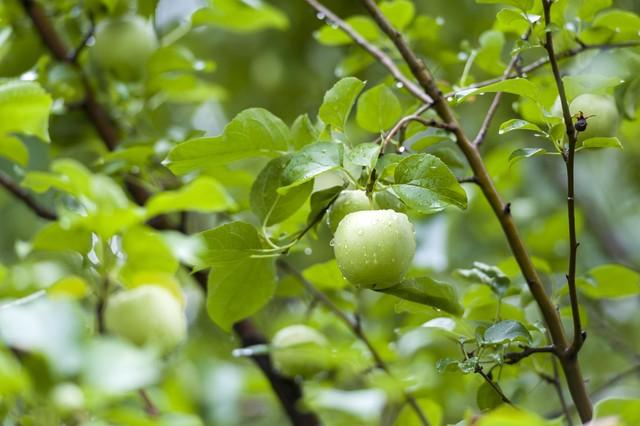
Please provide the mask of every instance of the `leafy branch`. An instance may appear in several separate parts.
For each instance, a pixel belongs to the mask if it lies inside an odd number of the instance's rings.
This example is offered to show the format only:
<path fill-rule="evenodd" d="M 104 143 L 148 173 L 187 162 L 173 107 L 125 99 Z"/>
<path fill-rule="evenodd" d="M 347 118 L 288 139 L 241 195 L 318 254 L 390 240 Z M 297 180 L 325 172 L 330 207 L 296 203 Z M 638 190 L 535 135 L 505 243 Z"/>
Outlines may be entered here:
<path fill-rule="evenodd" d="M 469 162 L 479 185 L 498 219 L 532 294 L 536 301 L 549 328 L 553 343 L 559 353 L 564 353 L 568 346 L 562 323 L 553 303 L 547 294 L 510 214 L 509 204 L 502 201 L 475 145 L 469 140 L 460 127 L 453 112 L 424 62 L 417 57 L 399 31 L 395 29 L 373 0 L 361 0 L 362 4 L 379 27 L 393 43 L 420 85 L 433 101 L 433 108 L 444 122 L 451 126 L 459 147 Z M 562 357 L 561 361 L 572 396 L 584 421 L 591 420 L 592 410 L 577 359 L 573 357 Z M 332 15 L 332 21 L 344 30 L 336 16 Z M 319 5 L 313 0 L 306 0 L 314 7 Z"/>
<path fill-rule="evenodd" d="M 4 173 L 0 172 L 0 186 L 4 187 L 9 192 L 15 197 L 24 203 L 34 214 L 43 219 L 48 220 L 57 220 L 58 218 L 57 213 L 39 203 L 29 192 L 22 188 L 8 176 Z"/>
<path fill-rule="evenodd" d="M 44 44 L 58 61 L 72 65 L 78 70 L 85 93 L 85 97 L 82 103 L 82 107 L 107 149 L 111 151 L 115 150 L 119 144 L 120 138 L 117 128 L 106 109 L 97 100 L 95 92 L 87 76 L 84 72 L 78 60 L 79 53 L 93 33 L 93 21 L 90 32 L 75 51 L 70 53 L 51 21 L 40 4 L 35 0 L 21 0 L 22 6 L 27 13 Z M 268 357 L 254 355 L 252 359 L 266 376 L 290 419 L 294 425 L 312 426 L 318 424 L 318 420 L 313 413 L 300 411 L 297 403 L 303 393 L 295 381 L 281 376 L 274 369 Z M 56 220 L 57 216 L 39 207 L 27 193 L 16 185 L 3 179 L 0 183 L 18 197 L 37 214 L 45 219 Z M 234 324 L 234 330 L 240 337 L 243 343 L 256 340 L 267 341 L 264 337 L 259 334 L 251 322 L 246 319 Z M 146 189 L 137 184 L 127 176 L 125 180 L 127 189 L 133 198 L 138 204 L 143 205 L 151 195 Z M 151 226 L 161 229 L 180 229 L 169 224 L 163 215 L 149 222 Z M 207 280 L 206 276 L 201 275 L 197 279 L 205 292 L 207 288 Z"/>
<path fill-rule="evenodd" d="M 315 300 L 327 307 L 334 315 L 343 322 L 360 341 L 364 343 L 374 360 L 377 367 L 391 375 L 391 371 L 386 363 L 375 348 L 364 331 L 359 320 L 353 319 L 330 300 L 324 293 L 320 291 L 295 268 L 285 261 L 279 259 L 278 265 L 281 269 L 296 278 L 305 289 L 313 296 Z M 407 402 L 417 415 L 422 425 L 429 425 L 429 422 L 416 400 L 410 393 L 404 392 L 404 396 Z"/>

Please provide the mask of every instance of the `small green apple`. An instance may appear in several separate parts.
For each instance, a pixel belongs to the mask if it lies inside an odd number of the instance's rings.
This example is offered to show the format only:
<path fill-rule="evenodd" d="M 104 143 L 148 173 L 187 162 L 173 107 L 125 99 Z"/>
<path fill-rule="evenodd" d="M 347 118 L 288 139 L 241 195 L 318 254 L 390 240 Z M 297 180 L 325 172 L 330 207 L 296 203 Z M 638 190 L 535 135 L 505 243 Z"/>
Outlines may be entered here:
<path fill-rule="evenodd" d="M 140 346 L 153 346 L 164 352 L 171 350 L 181 342 L 186 336 L 186 318 L 182 304 L 167 290 L 161 287 L 153 285 L 145 285 L 121 292 L 109 298 L 105 312 L 105 324 L 108 332 L 122 337 Z"/>
<path fill-rule="evenodd" d="M 571 103 L 569 108 L 572 115 L 583 113 L 586 116 L 593 116 L 587 119 L 587 125 L 586 130 L 580 133 L 580 139 L 583 140 L 594 137 L 609 137 L 614 136 L 619 122 L 619 115 L 614 98 L 610 96 L 588 94 L 584 94 L 575 98 Z"/>
<path fill-rule="evenodd" d="M 272 340 L 272 358 L 275 368 L 282 374 L 289 377 L 300 376 L 306 378 L 311 377 L 318 373 L 327 369 L 329 364 L 328 341 L 321 333 L 310 327 L 303 325 L 293 325 L 284 328 L 278 331 Z"/>
<path fill-rule="evenodd" d="M 134 15 L 125 15 L 115 18 L 110 18 L 100 23 L 96 30 L 95 43 L 91 50 L 92 56 L 98 66 L 112 73 L 120 79 L 129 81 L 139 79 L 147 61 L 158 45 L 153 28 L 141 17 Z"/>
<path fill-rule="evenodd" d="M 574 116 L 574 125 L 575 123 L 575 116 L 582 112 L 585 117 L 590 117 L 586 120 L 587 126 L 585 131 L 579 132 L 578 136 L 580 141 L 595 137 L 610 137 L 615 135 L 619 121 L 619 115 L 614 98 L 606 95 L 584 94 L 578 96 L 570 103 L 569 108 L 571 115 Z M 552 109 L 552 115 L 562 117 L 562 109 L 559 97 L 555 102 Z"/>
<path fill-rule="evenodd" d="M 334 250 L 337 263 L 343 275 L 352 283 L 363 288 L 380 289 L 388 288 L 400 282 L 411 265 L 415 252 L 416 246 L 414 228 L 406 215 L 392 210 L 372 210 L 349 213 L 340 223 L 335 234 L 334 243 Z"/>
<path fill-rule="evenodd" d="M 85 397 L 82 389 L 75 384 L 70 382 L 64 382 L 55 386 L 51 392 L 51 400 L 57 409 L 64 413 L 81 410 L 85 405 Z"/>
<path fill-rule="evenodd" d="M 332 232 L 335 234 L 337 227 L 344 217 L 353 212 L 373 209 L 371 201 L 367 196 L 365 191 L 359 190 L 346 190 L 341 192 L 332 205 L 328 215 L 328 225 Z"/>

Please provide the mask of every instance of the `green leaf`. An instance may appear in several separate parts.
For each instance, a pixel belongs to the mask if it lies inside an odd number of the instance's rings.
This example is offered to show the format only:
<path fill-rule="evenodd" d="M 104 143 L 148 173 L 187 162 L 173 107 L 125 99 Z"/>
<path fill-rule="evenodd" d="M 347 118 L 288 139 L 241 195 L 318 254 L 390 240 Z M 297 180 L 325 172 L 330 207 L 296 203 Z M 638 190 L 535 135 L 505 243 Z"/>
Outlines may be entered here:
<path fill-rule="evenodd" d="M 480 93 L 501 92 L 509 93 L 527 97 L 537 101 L 539 97 L 539 89 L 535 84 L 524 78 L 515 78 L 502 81 L 478 88 L 461 90 L 456 93 L 457 100 L 460 101 L 469 96 L 475 95 Z"/>
<path fill-rule="evenodd" d="M 563 77 L 567 98 L 571 101 L 573 99 L 582 94 L 606 95 L 610 93 L 612 89 L 625 82 L 621 78 L 608 76 L 600 74 L 582 74 Z"/>
<path fill-rule="evenodd" d="M 307 114 L 302 114 L 295 120 L 291 127 L 291 139 L 293 148 L 298 150 L 307 145 L 315 142 L 319 139 L 320 132 L 314 124 L 312 123 Z"/>
<path fill-rule="evenodd" d="M 295 187 L 283 194 L 278 193 L 277 189 L 282 186 L 283 182 L 282 178 L 284 169 L 290 160 L 291 156 L 283 156 L 272 160 L 264 167 L 254 182 L 250 194 L 250 202 L 252 211 L 257 215 L 262 223 L 268 217 L 265 225 L 269 226 L 283 221 L 295 213 L 304 203 L 308 198 L 313 188 L 313 181 L 311 180 Z"/>
<path fill-rule="evenodd" d="M 354 77 L 346 77 L 337 82 L 330 90 L 325 93 L 322 105 L 320 107 L 318 115 L 321 120 L 326 124 L 333 126 L 336 130 L 344 130 L 347 120 L 357 97 L 365 86 L 364 82 Z"/>
<path fill-rule="evenodd" d="M 341 167 L 342 161 L 343 146 L 339 143 L 327 142 L 317 142 L 306 146 L 292 156 L 284 168 L 282 181 L 283 186 L 277 190 L 280 194 L 284 194 L 292 188 L 302 184 L 312 179 L 321 174 Z"/>
<path fill-rule="evenodd" d="M 225 128 L 221 136 L 195 138 L 179 144 L 171 150 L 165 163 L 174 174 L 185 174 L 200 171 L 215 170 L 220 166 L 245 158 L 260 156 L 275 156 L 287 150 L 290 138 L 289 129 L 279 118 L 262 108 L 253 108 L 241 111 Z"/>
<path fill-rule="evenodd" d="M 467 203 L 466 194 L 451 171 L 439 158 L 429 154 L 417 154 L 407 157 L 398 164 L 394 173 L 395 183 L 392 188 L 401 200 L 411 208 L 424 213 L 430 213 L 440 211 L 450 204 L 465 210 Z"/>
<path fill-rule="evenodd" d="M 271 28 L 282 30 L 287 29 L 289 25 L 286 15 L 277 9 L 265 2 L 248 2 L 237 0 L 216 0 L 215 2 L 211 2 L 211 6 L 196 11 L 192 16 L 191 20 L 193 26 L 207 25 L 216 27 L 239 33 L 249 33 Z"/>
<path fill-rule="evenodd" d="M 478 407 L 481 411 L 485 412 L 494 409 L 503 403 L 502 398 L 498 392 L 488 383 L 485 381 L 478 388 L 476 396 L 476 400 Z"/>
<path fill-rule="evenodd" d="M 152 196 L 146 205 L 147 213 L 147 217 L 152 217 L 166 213 L 184 211 L 211 212 L 217 212 L 235 209 L 237 205 L 221 184 L 214 179 L 209 177 L 199 177 L 178 190 L 172 191 L 165 191 Z"/>
<path fill-rule="evenodd" d="M 612 9 L 601 13 L 596 16 L 592 23 L 593 27 L 604 27 L 618 33 L 623 32 L 628 32 L 637 34 L 638 28 L 640 28 L 640 16 L 632 12 L 618 9 Z"/>
<path fill-rule="evenodd" d="M 346 186 L 347 185 L 337 185 L 339 186 L 334 186 L 312 193 L 310 201 L 310 212 L 307 219 L 307 223 L 314 223 L 320 219 Z"/>
<path fill-rule="evenodd" d="M 521 322 L 510 320 L 505 320 L 494 324 L 485 331 L 483 339 L 486 344 L 499 344 L 517 341 L 525 343 L 531 343 L 531 335 L 525 326 Z"/>
<path fill-rule="evenodd" d="M 588 21 L 592 20 L 595 14 L 599 11 L 606 8 L 610 7 L 612 3 L 612 0 L 589 0 L 587 1 L 582 1 L 578 10 L 578 16 L 584 21 Z"/>
<path fill-rule="evenodd" d="M 454 315 L 460 315 L 464 309 L 458 302 L 456 293 L 454 287 L 449 284 L 437 281 L 427 277 L 416 278 L 406 279 L 397 285 L 376 291 L 392 295 L 413 302 L 433 307 L 437 309 L 443 310 Z"/>
<path fill-rule="evenodd" d="M 476 3 L 483 4 L 501 4 L 510 5 L 515 7 L 523 11 L 526 11 L 532 8 L 534 4 L 534 0 L 476 0 Z"/>
<path fill-rule="evenodd" d="M 608 398 L 598 402 L 595 406 L 595 419 L 608 419 L 612 418 L 616 419 L 618 425 L 623 425 L 628 426 L 640 424 L 640 399 L 622 398 Z"/>
<path fill-rule="evenodd" d="M 586 277 L 577 278 L 577 285 L 581 292 L 591 299 L 602 299 L 628 297 L 640 294 L 640 274 L 630 269 L 620 265 L 610 264 L 599 266 L 589 270 Z"/>
<path fill-rule="evenodd" d="M 395 28 L 400 31 L 404 30 L 411 22 L 415 15 L 415 7 L 412 1 L 406 0 L 393 0 L 389 1 L 384 1 L 379 4 L 380 10 Z"/>
<path fill-rule="evenodd" d="M 26 166 L 28 162 L 29 158 L 29 152 L 25 146 L 19 138 L 10 136 L 6 137 L 0 136 L 0 156 L 4 157 L 21 165 Z"/>
<path fill-rule="evenodd" d="M 402 115 L 402 108 L 399 101 L 393 92 L 391 88 L 384 84 L 380 84 L 364 92 L 358 101 L 357 113 L 356 117 L 358 123 L 362 128 L 371 132 L 378 133 L 389 128 L 394 125 Z"/>
<path fill-rule="evenodd" d="M 204 232 L 201 235 L 206 247 L 205 251 L 201 256 L 203 265 L 198 266 L 225 267 L 246 259 L 255 254 L 259 254 L 263 246 L 257 231 L 252 225 L 242 222 L 231 222 Z"/>
<path fill-rule="evenodd" d="M 45 142 L 49 141 L 48 127 L 49 115 L 52 104 L 52 99 L 37 83 L 22 81 L 10 81 L 0 84 L 0 154 L 22 165 L 26 165 L 28 158 L 28 154 L 21 141 L 14 134 L 23 134 L 36 136 Z"/>
<path fill-rule="evenodd" d="M 537 156 L 546 154 L 548 152 L 542 148 L 521 148 L 513 151 L 509 157 L 510 166 L 523 159 Z"/>
<path fill-rule="evenodd" d="M 128 283 L 133 282 L 135 275 L 142 272 L 161 272 L 171 274 L 175 273 L 179 266 L 178 260 L 173 255 L 170 249 L 160 234 L 156 231 L 145 226 L 136 226 L 125 231 L 122 237 L 122 250 L 126 256 L 126 260 L 120 271 L 120 276 L 122 280 Z"/>
<path fill-rule="evenodd" d="M 342 30 L 336 26 L 329 25 L 325 25 L 313 34 L 319 43 L 330 46 L 348 45 L 354 43 L 353 39 Z M 370 17 L 357 15 L 346 19 L 345 22 L 364 38 L 369 41 L 374 41 L 380 38 L 380 32 L 377 26 Z"/>
<path fill-rule="evenodd" d="M 517 130 L 528 130 L 536 132 L 543 134 L 543 130 L 539 128 L 536 124 L 529 122 L 525 120 L 517 119 L 511 119 L 506 121 L 501 124 L 499 130 L 499 134 L 505 134 L 512 131 Z"/>
<path fill-rule="evenodd" d="M 234 323 L 253 314 L 263 307 L 272 297 L 276 288 L 275 266 L 272 258 L 252 258 L 251 254 L 258 253 L 263 246 L 256 229 L 251 225 L 241 222 L 233 222 L 203 233 L 208 248 L 205 258 L 206 262 L 213 267 L 209 275 L 207 297 L 207 308 L 210 318 L 223 329 L 229 331 Z"/>
<path fill-rule="evenodd" d="M 37 250 L 46 250 L 59 251 L 70 250 L 78 252 L 84 255 L 88 253 L 91 248 L 91 234 L 88 230 L 77 227 L 64 227 L 60 222 L 53 222 L 40 229 L 32 241 L 32 247 Z"/>
<path fill-rule="evenodd" d="M 511 32 L 520 35 L 526 32 L 530 25 L 526 15 L 519 11 L 505 8 L 499 11 L 497 15 L 497 25 L 496 29 L 506 32 Z"/>
<path fill-rule="evenodd" d="M 380 153 L 381 144 L 375 143 L 362 143 L 347 151 L 346 157 L 349 162 L 355 165 L 366 167 L 368 171 L 374 168 Z"/>
<path fill-rule="evenodd" d="M 411 137 L 411 140 L 417 140 L 411 145 L 411 149 L 417 152 L 423 151 L 431 146 L 443 141 L 450 141 L 451 139 L 449 135 L 441 134 L 426 134 L 424 135 L 418 134 Z M 408 144 L 409 140 L 404 143 Z"/>
<path fill-rule="evenodd" d="M 549 422 L 535 414 L 524 410 L 519 407 L 515 407 L 507 404 L 504 404 L 481 417 L 475 426 L 540 426 L 545 425 L 550 426 L 558 424 L 549 420 Z"/>
<path fill-rule="evenodd" d="M 456 272 L 457 275 L 472 283 L 484 284 L 488 286 L 499 296 L 504 296 L 511 282 L 509 278 L 497 267 L 488 265 L 480 262 L 473 262 L 474 269 L 458 269 Z"/>
<path fill-rule="evenodd" d="M 479 39 L 480 45 L 475 58 L 475 63 L 478 67 L 487 72 L 494 75 L 500 75 L 503 73 L 506 66 L 502 60 L 502 53 L 505 42 L 505 37 L 502 32 L 495 30 L 490 30 L 482 33 Z"/>
<path fill-rule="evenodd" d="M 346 287 L 349 283 L 344 278 L 337 265 L 337 263 L 334 259 L 323 263 L 317 263 L 308 268 L 303 271 L 303 276 L 315 286 L 318 290 L 339 290 Z"/>
<path fill-rule="evenodd" d="M 616 137 L 596 137 L 590 138 L 582 142 L 582 147 L 587 148 L 615 148 L 622 149 L 623 147 L 621 141 Z"/>

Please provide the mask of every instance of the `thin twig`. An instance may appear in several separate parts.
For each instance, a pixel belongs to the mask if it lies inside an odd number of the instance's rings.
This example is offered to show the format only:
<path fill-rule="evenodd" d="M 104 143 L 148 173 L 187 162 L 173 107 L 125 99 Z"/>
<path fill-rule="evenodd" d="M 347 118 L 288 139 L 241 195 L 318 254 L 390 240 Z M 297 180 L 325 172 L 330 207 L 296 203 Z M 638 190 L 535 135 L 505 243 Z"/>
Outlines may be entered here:
<path fill-rule="evenodd" d="M 473 142 L 473 143 L 477 148 L 483 143 L 485 139 L 492 121 L 499 107 L 503 92 L 497 92 L 494 97 L 481 126 Z M 516 53 L 511 60 L 506 68 L 500 81 L 508 79 L 511 72 L 516 66 L 516 64 L 520 61 L 521 57 L 520 53 Z M 530 37 L 531 30 L 529 29 L 521 38 L 526 41 Z"/>
<path fill-rule="evenodd" d="M 505 394 L 497 383 L 483 371 L 482 367 L 478 366 L 475 372 L 481 376 L 495 391 L 501 398 L 502 401 L 507 404 L 513 406 L 513 404 L 509 398 Z"/>
<path fill-rule="evenodd" d="M 556 350 L 553 346 L 546 346 L 542 347 L 523 347 L 522 351 L 516 352 L 509 352 L 504 355 L 504 359 L 506 364 L 513 364 L 517 363 L 521 360 L 530 356 L 534 354 L 545 353 L 550 353 L 555 354 Z"/>
<path fill-rule="evenodd" d="M 144 407 L 145 411 L 149 417 L 157 417 L 161 414 L 158 408 L 154 403 L 148 394 L 145 389 L 139 389 L 138 392 L 144 403 Z"/>
<path fill-rule="evenodd" d="M 354 40 L 354 42 L 360 46 L 375 58 L 381 64 L 386 67 L 395 79 L 398 82 L 416 97 L 426 104 L 432 104 L 432 99 L 426 94 L 413 82 L 403 74 L 390 57 L 375 45 L 370 43 L 347 23 L 326 7 L 317 0 L 305 0 L 310 6 L 318 12 L 318 16 L 322 19 L 326 19 L 328 23 L 336 26 Z"/>
<path fill-rule="evenodd" d="M 282 270 L 296 278 L 307 291 L 312 294 L 315 300 L 319 301 L 340 319 L 360 341 L 364 343 L 374 360 L 376 366 L 391 375 L 390 370 L 385 362 L 373 345 L 362 328 L 359 320 L 352 318 L 343 311 L 336 305 L 323 293 L 315 288 L 315 286 L 302 275 L 299 271 L 284 260 L 279 260 L 277 264 Z M 404 395 L 407 402 L 415 412 L 423 425 L 429 425 L 428 421 L 414 397 L 405 391 Z"/>
<path fill-rule="evenodd" d="M 471 183 L 478 184 L 478 181 L 476 177 L 474 176 L 470 176 L 466 177 L 462 177 L 456 179 L 460 183 Z"/>
<path fill-rule="evenodd" d="M 589 50 L 607 50 L 623 48 L 636 47 L 640 47 L 640 41 L 628 41 L 624 42 L 595 44 L 590 44 L 566 50 L 556 54 L 556 58 L 558 61 L 570 58 Z M 516 73 L 510 73 L 507 79 L 512 79 L 529 73 L 549 64 L 549 58 L 545 56 L 525 66 L 518 69 Z M 446 98 L 454 97 L 458 94 L 472 89 L 486 86 L 500 81 L 504 78 L 501 76 L 477 82 L 451 92 L 445 94 Z"/>
<path fill-rule="evenodd" d="M 93 36 L 95 32 L 95 24 L 93 16 L 89 14 L 90 27 L 86 34 L 83 38 L 78 46 L 71 55 L 70 61 L 77 64 L 78 58 L 82 51 L 86 48 L 89 41 Z"/>
<path fill-rule="evenodd" d="M 426 127 L 432 127 L 448 131 L 452 131 L 454 130 L 451 126 L 446 123 L 443 123 L 434 119 L 428 119 L 416 114 L 412 114 L 404 117 L 397 122 L 395 126 L 391 129 L 382 142 L 381 149 L 381 154 L 384 153 L 385 148 L 392 139 L 399 131 L 407 126 L 411 122 L 417 122 L 421 124 Z"/>
<path fill-rule="evenodd" d="M 10 192 L 35 214 L 40 217 L 47 220 L 57 220 L 58 218 L 57 214 L 53 211 L 44 206 L 40 205 L 29 193 L 29 192 L 22 188 L 7 175 L 0 171 L 0 185 Z"/>
<path fill-rule="evenodd" d="M 578 245 L 576 233 L 575 205 L 574 165 L 575 151 L 577 140 L 577 132 L 574 126 L 567 98 L 555 53 L 551 28 L 551 0 L 541 0 L 543 4 L 546 37 L 544 46 L 547 51 L 552 71 L 556 84 L 562 108 L 564 122 L 569 143 L 563 156 L 565 160 L 567 176 L 567 205 L 570 247 L 568 272 L 566 276 L 568 285 L 573 322 L 573 341 L 568 350 L 568 356 L 575 356 L 584 342 L 583 333 L 579 311 L 579 305 L 576 284 L 576 274 L 577 252 Z"/>

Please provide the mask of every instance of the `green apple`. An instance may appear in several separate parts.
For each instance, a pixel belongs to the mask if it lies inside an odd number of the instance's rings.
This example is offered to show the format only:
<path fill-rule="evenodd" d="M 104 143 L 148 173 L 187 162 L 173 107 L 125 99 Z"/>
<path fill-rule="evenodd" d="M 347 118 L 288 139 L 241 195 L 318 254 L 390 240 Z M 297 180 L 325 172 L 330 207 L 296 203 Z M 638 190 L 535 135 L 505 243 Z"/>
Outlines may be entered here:
<path fill-rule="evenodd" d="M 328 225 L 332 232 L 335 233 L 338 226 L 344 217 L 353 212 L 373 209 L 371 201 L 367 196 L 365 191 L 359 190 L 344 190 L 340 194 L 331 206 L 328 216 Z"/>
<path fill-rule="evenodd" d="M 129 81 L 139 79 L 147 61 L 158 45 L 153 28 L 141 17 L 134 15 L 125 15 L 120 17 L 107 19 L 101 22 L 96 29 L 95 43 L 91 50 L 92 56 L 98 66 L 112 73 L 118 78 Z"/>
<path fill-rule="evenodd" d="M 610 137 L 615 135 L 619 121 L 619 115 L 614 98 L 606 95 L 584 94 L 578 96 L 570 103 L 569 108 L 571 115 L 574 116 L 574 124 L 576 119 L 575 116 L 582 112 L 585 117 L 593 116 L 587 119 L 587 127 L 585 131 L 579 132 L 579 139 L 580 141 L 595 137 Z M 553 115 L 562 117 L 562 110 L 559 97 L 554 104 L 552 110 Z"/>
<path fill-rule="evenodd" d="M 57 409 L 64 413 L 81 410 L 85 405 L 85 397 L 82 389 L 75 384 L 70 382 L 64 382 L 55 386 L 51 392 L 51 400 Z"/>
<path fill-rule="evenodd" d="M 587 119 L 587 126 L 586 130 L 580 133 L 580 139 L 582 140 L 594 137 L 609 137 L 614 136 L 619 122 L 619 115 L 614 98 L 610 96 L 588 94 L 584 94 L 575 98 L 570 104 L 569 108 L 572 115 L 583 113 L 585 117 L 594 116 Z"/>
<path fill-rule="evenodd" d="M 274 337 L 271 344 L 272 349 L 271 353 L 273 362 L 275 367 L 281 374 L 291 377 L 300 376 L 306 378 L 311 377 L 328 368 L 329 362 L 328 342 L 324 335 L 312 328 L 304 325 L 292 325 L 279 330 Z"/>
<path fill-rule="evenodd" d="M 341 221 L 335 234 L 334 243 L 334 250 L 337 263 L 344 277 L 352 283 L 363 288 L 380 289 L 388 288 L 400 282 L 411 265 L 416 250 L 415 233 L 412 225 L 405 214 L 390 210 L 371 210 L 355 212 L 348 215 Z"/>
<path fill-rule="evenodd" d="M 178 345 L 186 336 L 186 317 L 182 304 L 167 290 L 161 287 L 153 285 L 144 285 L 130 290 L 120 292 L 109 298 L 105 312 L 105 323 L 107 331 L 124 338 L 139 346 L 153 346 L 165 353 Z"/>

